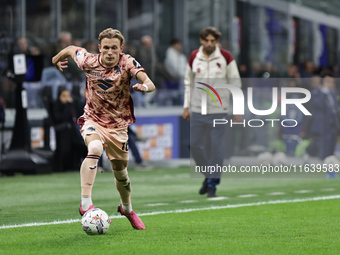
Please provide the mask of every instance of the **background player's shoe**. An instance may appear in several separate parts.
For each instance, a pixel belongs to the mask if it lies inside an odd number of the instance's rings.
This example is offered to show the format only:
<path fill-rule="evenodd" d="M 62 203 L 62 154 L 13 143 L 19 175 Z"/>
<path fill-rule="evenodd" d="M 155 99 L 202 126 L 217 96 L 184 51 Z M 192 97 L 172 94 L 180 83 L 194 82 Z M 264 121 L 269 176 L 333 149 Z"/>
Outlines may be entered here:
<path fill-rule="evenodd" d="M 127 213 L 123 210 L 122 205 L 121 203 L 118 207 L 118 212 L 127 217 L 131 224 L 134 229 L 141 230 L 145 230 L 145 226 L 143 222 L 141 220 L 135 213 L 133 210 L 129 213 Z"/>
<path fill-rule="evenodd" d="M 95 208 L 92 204 L 87 210 L 83 210 L 82 208 L 82 204 L 80 202 L 79 212 L 82 217 L 87 211 L 91 209 L 95 209 Z"/>
<path fill-rule="evenodd" d="M 202 195 L 206 194 L 208 190 L 207 178 L 206 177 L 202 185 L 202 186 L 199 191 L 199 194 Z"/>
<path fill-rule="evenodd" d="M 217 197 L 216 193 L 216 189 L 210 188 L 208 188 L 207 191 L 208 194 L 207 197 Z"/>

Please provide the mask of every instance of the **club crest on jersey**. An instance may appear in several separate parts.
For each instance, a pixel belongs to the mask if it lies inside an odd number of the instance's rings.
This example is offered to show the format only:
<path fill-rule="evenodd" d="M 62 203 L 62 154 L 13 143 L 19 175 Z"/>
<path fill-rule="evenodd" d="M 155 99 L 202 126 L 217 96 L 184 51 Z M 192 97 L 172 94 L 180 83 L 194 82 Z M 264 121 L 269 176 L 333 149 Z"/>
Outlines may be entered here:
<path fill-rule="evenodd" d="M 109 83 L 112 82 L 112 80 L 108 79 L 98 79 L 98 86 L 105 91 L 113 87 L 114 86 Z"/>

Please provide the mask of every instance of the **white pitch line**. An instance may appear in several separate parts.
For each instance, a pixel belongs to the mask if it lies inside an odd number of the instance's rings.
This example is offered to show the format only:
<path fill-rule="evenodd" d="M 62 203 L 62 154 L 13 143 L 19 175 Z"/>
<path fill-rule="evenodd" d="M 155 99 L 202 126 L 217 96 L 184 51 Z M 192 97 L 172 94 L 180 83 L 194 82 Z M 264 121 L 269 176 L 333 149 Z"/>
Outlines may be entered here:
<path fill-rule="evenodd" d="M 211 198 L 207 198 L 207 200 L 212 201 L 216 201 L 228 199 L 228 197 L 209 197 Z"/>
<path fill-rule="evenodd" d="M 306 193 L 310 193 L 313 191 L 311 190 L 297 190 L 299 191 L 295 191 L 295 193 L 299 193 L 302 194 Z"/>
<path fill-rule="evenodd" d="M 246 198 L 259 196 L 256 194 L 243 194 L 245 195 L 240 195 L 237 197 L 242 198 Z"/>
<path fill-rule="evenodd" d="M 141 213 L 137 215 L 141 216 L 149 216 L 162 214 L 173 213 L 183 213 L 197 211 L 211 210 L 222 209 L 236 208 L 245 207 L 265 205 L 283 204 L 288 203 L 296 203 L 303 202 L 320 201 L 325 200 L 340 199 L 340 194 L 338 195 L 325 196 L 319 197 L 305 198 L 301 199 L 283 200 L 278 200 L 258 202 L 242 204 L 238 204 L 221 206 L 213 206 L 202 208 L 181 209 L 175 210 L 164 211 L 160 211 L 148 213 Z M 68 224 L 82 221 L 79 219 L 70 219 L 72 220 L 58 221 L 49 222 L 41 223 L 29 223 L 17 225 L 8 225 L 0 226 L 0 229 L 7 229 L 24 227 L 35 226 L 53 225 L 58 224 Z M 123 218 L 124 216 L 119 215 L 114 215 L 109 217 L 112 219 L 117 218 Z"/>
<path fill-rule="evenodd" d="M 197 200 L 186 200 L 182 201 L 179 201 L 179 203 L 195 203 L 199 201 Z"/>
<path fill-rule="evenodd" d="M 157 206 L 168 205 L 168 203 L 155 203 L 153 204 L 146 204 L 146 206 L 152 206 L 150 207 L 154 206 Z"/>
<path fill-rule="evenodd" d="M 323 188 L 325 189 L 321 189 L 321 191 L 334 191 L 336 189 L 332 188 Z"/>
<path fill-rule="evenodd" d="M 269 195 L 274 195 L 272 196 L 280 195 L 284 195 L 287 193 L 283 192 L 273 192 L 271 193 L 266 194 Z"/>
<path fill-rule="evenodd" d="M 67 223 L 68 224 L 72 223 L 81 222 L 81 219 L 69 219 L 71 220 L 59 221 L 48 222 L 36 223 L 29 223 L 17 225 L 4 225 L 0 227 L 0 229 L 6 229 L 22 227 L 40 226 L 50 225 L 54 225 Z"/>

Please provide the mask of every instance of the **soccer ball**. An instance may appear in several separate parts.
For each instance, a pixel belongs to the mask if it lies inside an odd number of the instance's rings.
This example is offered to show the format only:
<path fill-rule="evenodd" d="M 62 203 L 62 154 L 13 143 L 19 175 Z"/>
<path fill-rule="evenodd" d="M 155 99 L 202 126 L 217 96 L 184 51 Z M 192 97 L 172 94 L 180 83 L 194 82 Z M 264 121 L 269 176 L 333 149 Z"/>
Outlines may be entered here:
<path fill-rule="evenodd" d="M 109 228 L 110 226 L 111 221 L 108 216 L 107 213 L 99 208 L 95 208 L 88 211 L 84 214 L 81 221 L 83 230 L 88 234 L 92 235 L 96 235 L 105 234 Z"/>

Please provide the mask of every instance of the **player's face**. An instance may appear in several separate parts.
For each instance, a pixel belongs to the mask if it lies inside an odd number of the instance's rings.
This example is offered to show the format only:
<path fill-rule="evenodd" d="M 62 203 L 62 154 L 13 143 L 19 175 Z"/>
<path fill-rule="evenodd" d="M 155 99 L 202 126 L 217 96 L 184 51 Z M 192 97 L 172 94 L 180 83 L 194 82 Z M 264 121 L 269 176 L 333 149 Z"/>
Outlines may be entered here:
<path fill-rule="evenodd" d="M 123 49 L 123 45 L 120 45 L 120 40 L 117 38 L 104 38 L 98 46 L 100 53 L 102 62 L 105 66 L 110 68 L 111 67 L 115 66 L 118 62 L 119 58 L 119 54 L 121 53 Z"/>
<path fill-rule="evenodd" d="M 216 47 L 217 41 L 214 36 L 209 34 L 205 39 L 200 38 L 200 42 L 203 46 L 203 51 L 208 55 L 212 54 L 214 51 Z"/>

